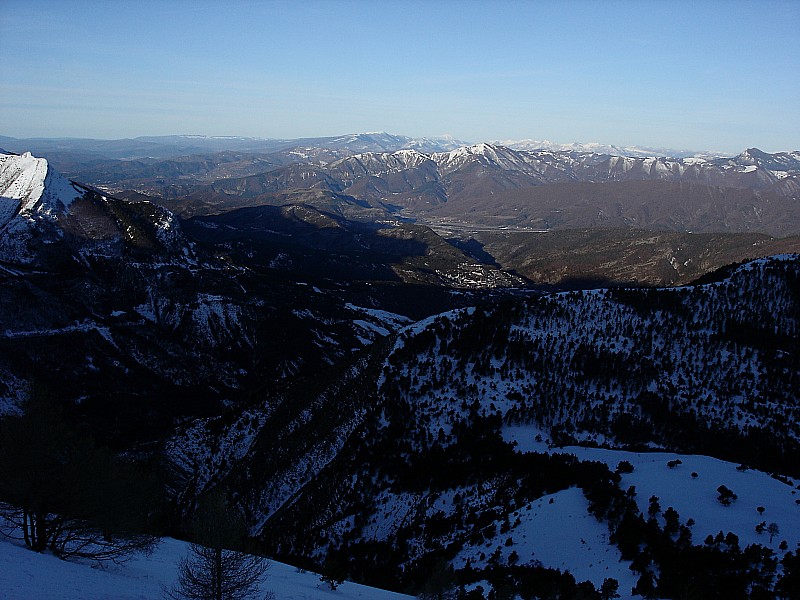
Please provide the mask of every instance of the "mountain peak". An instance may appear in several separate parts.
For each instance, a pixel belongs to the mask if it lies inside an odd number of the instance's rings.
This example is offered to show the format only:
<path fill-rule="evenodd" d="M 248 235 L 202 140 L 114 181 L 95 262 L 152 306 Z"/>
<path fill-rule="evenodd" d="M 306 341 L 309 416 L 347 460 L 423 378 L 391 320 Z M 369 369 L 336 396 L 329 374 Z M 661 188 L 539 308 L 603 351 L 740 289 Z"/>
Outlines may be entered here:
<path fill-rule="evenodd" d="M 491 157 L 497 154 L 497 147 L 489 143 L 483 142 L 459 147 L 447 153 L 451 158 L 473 156 L 487 156 Z"/>
<path fill-rule="evenodd" d="M 34 157 L 29 151 L 22 154 L 0 154 L 0 259 L 9 262 L 19 262 L 28 263 L 34 261 L 35 255 L 30 248 L 31 232 L 35 229 L 49 229 L 64 214 L 75 199 L 83 195 L 65 178 L 48 164 L 46 159 Z"/>
<path fill-rule="evenodd" d="M 53 259 L 64 260 L 70 256 L 79 262 L 86 252 L 119 253 L 126 249 L 148 252 L 157 252 L 184 257 L 190 256 L 173 215 L 166 209 L 148 202 L 133 203 L 106 196 L 69 180 L 49 165 L 48 161 L 26 152 L 22 154 L 0 154 L 0 261 L 15 264 L 34 264 L 45 265 Z"/>
<path fill-rule="evenodd" d="M 0 227 L 4 226 L 17 216 L 31 220 L 37 216 L 48 216 L 52 218 L 59 212 L 64 212 L 76 198 L 82 195 L 69 181 L 49 165 L 46 159 L 34 157 L 30 152 L 20 154 L 0 154 Z"/>
<path fill-rule="evenodd" d="M 740 156 L 747 157 L 757 157 L 764 156 L 767 154 L 756 147 L 752 147 L 747 149 L 743 152 L 742 152 Z"/>
<path fill-rule="evenodd" d="M 755 147 L 751 147 L 734 157 L 728 160 L 728 164 L 735 167 L 753 168 L 756 167 L 766 169 L 779 173 L 796 173 L 800 168 L 800 153 L 796 152 L 782 152 L 771 154 L 763 151 Z"/>

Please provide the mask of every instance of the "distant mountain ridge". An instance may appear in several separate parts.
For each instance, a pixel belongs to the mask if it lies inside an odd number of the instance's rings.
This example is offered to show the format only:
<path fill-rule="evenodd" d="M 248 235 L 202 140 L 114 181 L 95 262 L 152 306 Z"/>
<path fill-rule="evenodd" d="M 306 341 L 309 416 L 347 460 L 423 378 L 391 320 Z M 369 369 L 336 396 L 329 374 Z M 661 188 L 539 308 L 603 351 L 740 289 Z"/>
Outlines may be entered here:
<path fill-rule="evenodd" d="M 427 152 L 418 140 L 382 133 L 304 139 L 305 146 L 289 140 L 286 148 L 269 152 L 242 150 L 208 151 L 165 158 L 111 159 L 88 153 L 92 144 L 80 142 L 81 150 L 55 150 L 48 159 L 72 179 L 90 184 L 106 195 L 163 205 L 183 219 L 251 207 L 303 205 L 333 216 L 368 223 L 412 222 L 430 227 L 491 265 L 518 271 L 540 283 L 559 284 L 559 279 L 604 278 L 603 269 L 660 284 L 684 283 L 725 261 L 754 258 L 774 252 L 796 251 L 800 246 L 797 239 L 773 241 L 760 236 L 800 236 L 800 151 L 769 154 L 753 147 L 733 157 L 703 158 L 631 157 L 572 150 L 521 150 L 485 143 Z M 534 265 L 519 250 L 541 246 L 538 240 L 504 236 L 509 231 L 520 233 L 586 231 L 593 229 L 617 230 L 619 239 L 593 237 L 598 246 L 581 247 L 590 262 L 583 265 L 576 248 L 556 266 Z M 173 136 L 167 141 L 187 152 L 190 144 L 250 144 L 262 142 L 248 138 L 206 138 L 202 136 Z M 651 256 L 631 239 L 650 239 L 652 231 L 681 234 Z M 136 143 L 149 150 L 158 138 L 140 138 Z M 687 235 L 709 234 L 707 248 Z M 626 261 L 598 259 L 609 252 Z M 746 235 L 738 241 L 717 235 Z M 618 241 L 627 247 L 623 252 L 614 249 Z M 564 240 L 581 237 L 564 232 Z M 555 235 L 546 239 L 562 247 Z M 399 145 L 412 146 L 398 150 L 388 150 Z M 493 252 L 480 249 L 488 242 Z M 448 138 L 445 147 L 458 144 Z M 546 247 L 542 256 L 552 256 Z"/>
<path fill-rule="evenodd" d="M 660 157 L 683 158 L 695 157 L 710 158 L 718 158 L 730 155 L 728 153 L 715 151 L 705 150 L 672 149 L 663 147 L 639 146 L 622 146 L 595 142 L 585 143 L 576 142 L 570 143 L 559 143 L 546 140 L 523 139 L 519 140 L 508 139 L 510 140 L 494 140 L 493 143 L 517 150 L 524 150 L 528 151 L 543 150 L 575 152 L 587 152 L 620 156 L 638 157 L 643 158 L 656 156 Z"/>
<path fill-rule="evenodd" d="M 267 153 L 289 150 L 295 148 L 322 148 L 344 150 L 352 152 L 371 152 L 392 151 L 412 148 L 425 152 L 450 150 L 466 144 L 449 136 L 416 138 L 382 132 L 348 134 L 337 136 L 285 139 L 231 136 L 180 135 L 142 136 L 136 138 L 111 140 L 80 138 L 30 138 L 22 139 L 0 136 L 0 146 L 17 152 L 30 151 L 40 156 L 58 152 L 84 153 L 98 157 L 117 159 L 158 158 L 162 159 L 194 154 L 229 151 Z"/>
<path fill-rule="evenodd" d="M 16 138 L 0 135 L 0 146 L 17 152 L 30 151 L 40 155 L 58 151 L 85 152 L 109 158 L 165 158 L 197 153 L 230 151 L 249 152 L 276 152 L 298 147 L 348 150 L 352 152 L 392 152 L 411 148 L 423 152 L 444 152 L 475 144 L 448 135 L 416 137 L 380 132 L 365 132 L 340 135 L 297 138 L 267 138 L 244 136 L 218 136 L 185 134 L 145 136 L 117 139 L 67 138 Z M 698 150 L 632 145 L 627 146 L 597 142 L 583 143 L 579 142 L 565 143 L 531 139 L 495 139 L 482 141 L 491 145 L 507 147 L 514 150 L 594 153 L 637 158 L 655 157 L 676 158 L 699 158 L 710 159 L 730 157 L 730 153 L 705 149 Z"/>
<path fill-rule="evenodd" d="M 276 202 L 276 195 L 302 190 L 321 190 L 349 196 L 369 209 L 371 219 L 375 210 L 384 211 L 386 219 L 399 217 L 431 223 L 438 220 L 470 226 L 508 226 L 541 230 L 596 226 L 653 228 L 680 231 L 726 232 L 741 231 L 785 235 L 800 233 L 800 191 L 800 152 L 769 154 L 753 148 L 732 158 L 639 158 L 580 152 L 549 151 L 524 151 L 483 143 L 444 152 L 423 153 L 413 148 L 391 152 L 361 152 L 327 160 L 294 156 L 287 165 L 285 156 L 271 155 L 272 167 L 262 165 L 260 173 L 239 177 L 223 177 L 204 184 L 189 176 L 160 181 L 133 179 L 121 183 L 143 193 L 164 198 L 164 202 L 178 212 L 187 215 Z"/>

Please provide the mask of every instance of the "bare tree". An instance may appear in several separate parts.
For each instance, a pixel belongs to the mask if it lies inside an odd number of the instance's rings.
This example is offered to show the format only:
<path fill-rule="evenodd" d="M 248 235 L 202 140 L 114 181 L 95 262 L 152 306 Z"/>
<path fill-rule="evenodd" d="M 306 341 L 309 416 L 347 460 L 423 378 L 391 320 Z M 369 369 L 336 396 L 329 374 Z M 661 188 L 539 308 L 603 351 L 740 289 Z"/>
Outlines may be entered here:
<path fill-rule="evenodd" d="M 157 503 L 157 487 L 155 479 L 143 469 L 118 461 L 110 451 L 95 445 L 89 437 L 80 435 L 68 423 L 53 395 L 35 384 L 21 414 L 6 416 L 0 425 L 0 533 L 23 540 L 28 547 L 37 552 L 49 551 L 61 558 L 84 558 L 100 562 L 122 562 L 137 552 L 152 550 L 158 538 L 145 532 L 149 513 Z"/>
<path fill-rule="evenodd" d="M 182 558 L 179 564 L 179 588 L 166 594 L 171 598 L 185 600 L 242 600 L 253 597 L 258 591 L 259 584 L 268 569 L 268 561 L 258 556 L 221 548 L 211 548 L 197 544 L 191 544 L 189 556 Z"/>
<path fill-rule="evenodd" d="M 173 590 L 165 590 L 165 596 L 174 600 L 242 600 L 254 598 L 270 564 L 264 557 L 239 551 L 246 538 L 246 528 L 240 513 L 226 502 L 222 494 L 216 492 L 202 502 L 192 527 L 196 542 L 191 544 L 188 555 L 180 560 L 178 567 L 178 584 Z M 272 598 L 272 594 L 268 593 L 265 598 Z"/>

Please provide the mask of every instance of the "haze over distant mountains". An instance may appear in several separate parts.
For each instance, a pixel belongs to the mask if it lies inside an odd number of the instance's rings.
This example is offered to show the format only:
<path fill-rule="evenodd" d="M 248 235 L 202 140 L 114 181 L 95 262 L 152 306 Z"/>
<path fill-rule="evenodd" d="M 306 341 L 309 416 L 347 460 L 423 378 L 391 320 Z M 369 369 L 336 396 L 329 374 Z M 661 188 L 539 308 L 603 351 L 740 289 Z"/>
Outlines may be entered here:
<path fill-rule="evenodd" d="M 112 158 L 127 158 L 164 157 L 203 152 L 227 150 L 236 151 L 271 152 L 294 147 L 313 147 L 346 149 L 356 152 L 389 152 L 406 149 L 413 149 L 423 152 L 442 152 L 473 144 L 474 142 L 456 139 L 449 135 L 418 138 L 381 132 L 371 132 L 322 137 L 300 138 L 264 138 L 240 136 L 170 135 L 115 139 L 65 138 L 13 138 L 0 135 L 0 147 L 16 151 L 24 145 L 27 150 L 40 154 L 57 151 L 83 151 Z M 523 139 L 489 140 L 492 145 L 504 146 L 517 150 L 544 150 L 590 152 L 623 156 L 656 156 L 682 158 L 694 156 L 711 157 L 722 157 L 727 153 L 705 149 L 695 150 L 642 146 L 624 146 L 600 143 L 559 143 L 546 140 Z"/>
<path fill-rule="evenodd" d="M 425 138 L 417 138 L 380 132 L 322 137 L 285 139 L 232 136 L 178 135 L 152 136 L 142 136 L 134 138 L 108 140 L 81 138 L 30 138 L 22 139 L 0 136 L 0 146 L 13 151 L 23 151 L 16 148 L 24 148 L 40 155 L 56 152 L 71 152 L 92 154 L 109 158 L 131 159 L 136 158 L 165 158 L 190 154 L 223 151 L 256 152 L 274 152 L 299 147 L 309 147 L 348 150 L 352 152 L 379 151 L 393 151 L 412 148 L 422 152 L 447 151 L 468 144 L 448 136 Z"/>

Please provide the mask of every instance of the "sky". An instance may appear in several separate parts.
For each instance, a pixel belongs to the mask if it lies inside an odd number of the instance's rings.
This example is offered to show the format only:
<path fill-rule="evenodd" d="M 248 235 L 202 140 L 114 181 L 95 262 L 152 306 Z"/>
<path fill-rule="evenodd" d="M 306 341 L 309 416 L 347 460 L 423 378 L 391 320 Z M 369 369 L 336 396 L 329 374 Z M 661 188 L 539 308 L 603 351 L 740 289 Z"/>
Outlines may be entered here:
<path fill-rule="evenodd" d="M 770 152 L 800 149 L 800 0 L 537 1 L 485 0 L 296 0 L 292 1 L 196 0 L 0 0 L 0 134 L 15 137 L 77 137 L 110 139 L 152 135 L 185 134 L 291 138 L 380 131 L 417 137 L 451 136 L 469 142 L 528 139 L 735 152 L 754 146 Z"/>

